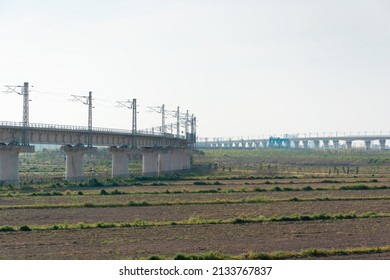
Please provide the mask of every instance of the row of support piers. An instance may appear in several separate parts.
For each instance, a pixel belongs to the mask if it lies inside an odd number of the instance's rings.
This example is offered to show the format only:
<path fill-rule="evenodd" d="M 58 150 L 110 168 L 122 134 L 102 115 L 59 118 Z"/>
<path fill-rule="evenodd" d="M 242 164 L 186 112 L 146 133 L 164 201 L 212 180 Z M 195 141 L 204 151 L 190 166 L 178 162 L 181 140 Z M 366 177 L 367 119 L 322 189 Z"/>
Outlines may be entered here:
<path fill-rule="evenodd" d="M 385 151 L 386 147 L 386 139 L 379 139 L 380 149 Z M 329 145 L 331 140 L 325 139 L 323 140 L 322 141 L 324 150 L 325 149 L 329 149 L 331 145 Z M 333 144 L 333 149 L 340 149 L 340 140 L 336 139 L 332 140 Z M 364 142 L 366 151 L 371 149 L 372 141 L 370 140 L 365 140 Z M 347 140 L 345 141 L 346 147 L 347 150 L 352 149 L 352 140 Z M 320 140 L 313 140 L 314 148 L 316 149 L 320 149 Z M 296 148 L 300 148 L 300 142 L 302 141 L 297 140 L 293 140 L 295 149 Z M 308 140 L 303 140 L 302 143 L 303 143 L 303 148 L 305 149 L 309 149 Z"/>
<path fill-rule="evenodd" d="M 177 171 L 191 169 L 191 160 L 192 150 L 184 148 L 149 148 L 135 149 L 124 147 L 111 147 L 110 149 L 112 156 L 112 177 L 125 177 L 129 176 L 129 161 L 132 155 L 137 154 L 142 154 L 143 161 L 142 164 L 142 174 L 146 176 L 157 176 L 166 173 Z M 35 151 L 34 146 L 6 145 L 0 145 L 0 183 L 19 185 L 19 153 L 31 153 Z M 65 174 L 65 180 L 70 181 L 78 181 L 84 179 L 84 154 L 96 152 L 97 147 L 72 146 L 68 145 L 60 147 L 66 153 Z"/>
<path fill-rule="evenodd" d="M 322 149 L 320 148 L 329 149 L 331 148 L 336 150 L 342 148 L 340 141 L 344 141 L 346 149 L 352 149 L 353 140 L 326 139 L 314 139 L 309 140 L 290 140 L 283 142 L 276 143 L 272 143 L 268 140 L 264 140 L 249 142 L 242 142 L 238 144 L 237 142 L 221 142 L 217 144 L 213 144 L 212 147 L 221 148 L 271 148 L 290 148 L 292 147 L 297 149 L 302 148 L 301 141 L 303 145 L 303 149 L 310 149 L 309 142 L 313 144 L 315 149 Z M 386 149 L 386 139 L 382 138 L 383 139 L 378 139 L 381 151 Z M 370 150 L 372 146 L 372 140 L 364 140 L 365 149 Z M 293 146 L 289 145 L 293 142 Z M 330 145 L 333 144 L 333 146 Z"/>
<path fill-rule="evenodd" d="M 130 174 L 128 166 L 130 157 L 135 154 L 142 154 L 143 158 L 142 173 L 147 176 L 157 176 L 162 174 L 191 168 L 191 160 L 192 150 L 184 148 L 149 148 L 135 149 L 124 147 L 111 147 L 110 149 L 112 156 L 112 177 L 126 177 Z M 8 184 L 19 185 L 19 153 L 31 153 L 35 151 L 34 146 L 6 145 L 0 145 L 0 182 Z M 66 156 L 65 179 L 68 181 L 77 181 L 84 179 L 84 171 L 83 162 L 84 154 L 96 152 L 97 148 L 95 147 L 73 146 L 67 145 L 60 148 L 65 152 Z"/>
<path fill-rule="evenodd" d="M 125 177 L 129 176 L 129 171 L 128 167 L 130 156 L 137 154 L 142 154 L 143 159 L 142 168 L 142 174 L 148 176 L 157 176 L 166 173 L 177 171 L 191 169 L 191 160 L 192 150 L 181 148 L 146 148 L 138 149 L 123 147 L 110 147 L 110 151 L 112 155 L 112 177 Z M 97 149 L 91 147 L 63 146 L 62 148 L 66 155 L 66 170 L 65 179 L 69 181 L 76 181 L 84 178 L 83 169 L 83 155 L 88 152 L 93 152 Z"/>

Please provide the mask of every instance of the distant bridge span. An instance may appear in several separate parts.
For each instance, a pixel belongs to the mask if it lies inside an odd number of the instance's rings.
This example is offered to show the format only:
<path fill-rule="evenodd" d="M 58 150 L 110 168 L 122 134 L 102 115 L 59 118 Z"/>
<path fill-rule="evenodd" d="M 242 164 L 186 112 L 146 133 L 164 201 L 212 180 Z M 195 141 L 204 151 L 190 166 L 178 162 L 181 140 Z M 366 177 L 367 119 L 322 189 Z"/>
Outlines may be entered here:
<path fill-rule="evenodd" d="M 112 155 L 112 177 L 128 176 L 129 155 L 136 153 L 143 154 L 143 164 L 142 171 L 144 175 L 156 175 L 161 173 L 187 169 L 191 167 L 190 160 L 193 135 L 180 136 L 167 133 L 157 133 L 145 131 L 137 131 L 133 133 L 127 130 L 100 128 L 92 128 L 76 126 L 41 124 L 29 124 L 27 128 L 24 123 L 0 121 L 0 182 L 19 184 L 19 153 L 35 152 L 34 144 L 47 144 L 60 145 L 66 154 L 66 166 L 65 179 L 71 181 L 83 179 L 84 175 L 83 168 L 83 154 L 96 151 L 96 146 L 110 147 Z"/>
<path fill-rule="evenodd" d="M 252 138 L 245 139 L 243 138 L 239 139 L 227 138 L 214 138 L 210 139 L 206 138 L 199 138 L 195 146 L 198 148 L 221 148 L 226 149 L 249 148 L 284 148 L 307 149 L 353 149 L 353 141 L 360 141 L 364 142 L 364 147 L 368 150 L 372 148 L 373 142 L 377 141 L 378 147 L 382 150 L 386 150 L 386 141 L 390 139 L 390 132 L 387 134 L 375 134 L 369 135 L 365 134 L 347 135 L 330 135 L 302 137 L 291 136 L 287 137 Z"/>

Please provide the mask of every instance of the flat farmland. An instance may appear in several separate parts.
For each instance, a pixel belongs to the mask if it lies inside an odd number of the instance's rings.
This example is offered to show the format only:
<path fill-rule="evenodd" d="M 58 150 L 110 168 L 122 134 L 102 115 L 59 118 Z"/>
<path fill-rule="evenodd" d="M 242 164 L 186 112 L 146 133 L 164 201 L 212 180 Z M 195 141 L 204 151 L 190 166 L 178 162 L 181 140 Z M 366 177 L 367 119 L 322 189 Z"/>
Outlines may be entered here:
<path fill-rule="evenodd" d="M 390 259 L 390 175 L 386 151 L 374 155 L 378 160 L 371 164 L 373 155 L 363 151 L 357 154 L 333 155 L 329 164 L 329 155 L 325 152 L 307 155 L 305 160 L 286 151 L 286 157 L 298 157 L 296 166 L 283 157 L 283 151 L 275 151 L 281 163 L 276 165 L 277 158 L 267 159 L 267 153 L 257 158 L 252 155 L 238 156 L 233 153 L 228 156 L 209 151 L 193 160 L 200 164 L 219 161 L 218 169 L 178 176 L 142 179 L 97 181 L 81 184 L 55 184 L 14 187 L 4 186 L 0 193 L 0 259 L 120 259 L 173 258 L 179 254 L 191 258 L 209 257 L 231 259 Z M 272 175 L 267 172 L 276 166 L 278 171 Z M 321 165 L 325 153 L 326 157 Z"/>

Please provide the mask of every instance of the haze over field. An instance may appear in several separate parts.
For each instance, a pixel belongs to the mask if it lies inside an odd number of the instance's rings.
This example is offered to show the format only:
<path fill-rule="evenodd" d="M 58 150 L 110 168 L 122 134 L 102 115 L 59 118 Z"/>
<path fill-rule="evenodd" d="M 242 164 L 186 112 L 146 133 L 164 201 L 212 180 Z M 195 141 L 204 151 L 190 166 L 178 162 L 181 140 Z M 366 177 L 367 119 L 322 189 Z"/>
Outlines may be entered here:
<path fill-rule="evenodd" d="M 168 110 L 176 110 L 177 106 L 196 115 L 198 122 L 198 136 L 250 136 L 299 132 L 390 131 L 388 105 L 390 101 L 390 3 L 385 0 L 373 0 L 313 1 L 307 0 L 287 1 L 244 0 L 130 1 L 119 0 L 101 1 L 58 0 L 54 1 L 32 0 L 9 1 L 0 0 L 0 85 L 20 85 L 27 81 L 34 86 L 31 91 L 30 122 L 64 124 L 87 125 L 87 108 L 83 104 L 69 102 L 70 94 L 85 95 L 92 90 L 94 99 L 94 127 L 131 128 L 130 110 L 114 107 L 116 101 L 137 98 L 139 105 L 138 128 L 160 126 L 160 114 L 147 112 L 149 106 L 166 105 Z M 0 94 L 0 120 L 22 121 L 22 98 L 14 94 Z M 173 117 L 168 117 L 167 123 L 174 122 Z"/>

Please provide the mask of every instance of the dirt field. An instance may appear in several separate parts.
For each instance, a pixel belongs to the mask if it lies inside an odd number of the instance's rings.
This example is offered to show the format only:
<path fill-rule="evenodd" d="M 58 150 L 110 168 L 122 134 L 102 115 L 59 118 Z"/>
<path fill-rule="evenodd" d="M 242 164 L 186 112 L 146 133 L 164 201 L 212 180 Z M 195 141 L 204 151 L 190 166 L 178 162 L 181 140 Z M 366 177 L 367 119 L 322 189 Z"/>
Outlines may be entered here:
<path fill-rule="evenodd" d="M 0 233 L 0 241 L 1 255 L 3 259 L 120 259 L 127 258 L 134 259 L 156 254 L 168 256 L 172 256 L 178 253 L 200 253 L 215 251 L 233 255 L 244 255 L 250 252 L 285 251 L 298 251 L 313 248 L 381 247 L 389 244 L 390 228 L 390 218 L 351 221 L 301 222 L 294 222 L 262 224 L 249 224 L 165 226 L 115 229 L 101 229 L 50 231 L 42 231 L 7 233 Z M 384 254 L 379 256 L 366 254 L 365 259 L 380 259 L 390 257 Z"/>
<path fill-rule="evenodd" d="M 87 223 L 108 222 L 128 222 L 138 219 L 146 221 L 177 221 L 186 220 L 191 218 L 208 219 L 228 219 L 242 216 L 247 217 L 255 218 L 261 215 L 266 217 L 275 216 L 289 216 L 298 214 L 307 215 L 314 213 L 322 213 L 335 214 L 353 212 L 358 214 L 367 212 L 386 213 L 390 213 L 390 200 L 372 200 L 362 201 L 310 201 L 288 202 L 262 203 L 242 203 L 229 205 L 225 204 L 185 205 L 161 206 L 133 207 L 80 208 L 50 209 L 20 209 L 4 210 L 0 211 L 0 219 L 4 224 L 13 226 L 32 225 L 75 224 L 81 222 Z"/>

